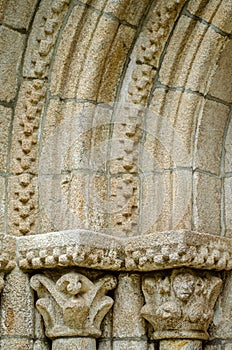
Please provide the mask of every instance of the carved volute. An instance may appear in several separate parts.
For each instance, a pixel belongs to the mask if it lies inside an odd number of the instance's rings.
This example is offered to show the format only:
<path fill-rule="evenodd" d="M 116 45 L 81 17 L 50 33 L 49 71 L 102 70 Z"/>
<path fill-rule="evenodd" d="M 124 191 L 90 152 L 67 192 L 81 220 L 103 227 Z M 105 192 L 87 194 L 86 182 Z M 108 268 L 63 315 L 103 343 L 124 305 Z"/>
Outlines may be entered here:
<path fill-rule="evenodd" d="M 46 335 L 51 339 L 67 337 L 99 337 L 101 333 L 100 327 L 102 320 L 113 304 L 112 298 L 104 294 L 116 287 L 116 279 L 111 276 L 105 276 L 94 283 L 82 274 L 74 272 L 70 272 L 65 274 L 55 282 L 51 279 L 42 274 L 34 275 L 31 279 L 31 287 L 37 292 L 38 298 L 36 305 L 44 320 L 46 331 Z"/>

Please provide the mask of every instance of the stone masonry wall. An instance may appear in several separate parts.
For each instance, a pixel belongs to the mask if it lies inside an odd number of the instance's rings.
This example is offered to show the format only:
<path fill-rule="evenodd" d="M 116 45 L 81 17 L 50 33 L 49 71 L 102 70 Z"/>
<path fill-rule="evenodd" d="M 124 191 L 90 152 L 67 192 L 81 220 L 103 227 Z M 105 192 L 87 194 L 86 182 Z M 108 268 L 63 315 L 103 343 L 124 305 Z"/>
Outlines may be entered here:
<path fill-rule="evenodd" d="M 120 350 L 193 349 L 232 350 L 231 292 L 232 180 L 232 123 L 231 118 L 232 96 L 232 1 L 226 0 L 0 0 L 0 288 L 1 292 L 0 343 L 3 350 L 75 350 L 79 349 Z"/>

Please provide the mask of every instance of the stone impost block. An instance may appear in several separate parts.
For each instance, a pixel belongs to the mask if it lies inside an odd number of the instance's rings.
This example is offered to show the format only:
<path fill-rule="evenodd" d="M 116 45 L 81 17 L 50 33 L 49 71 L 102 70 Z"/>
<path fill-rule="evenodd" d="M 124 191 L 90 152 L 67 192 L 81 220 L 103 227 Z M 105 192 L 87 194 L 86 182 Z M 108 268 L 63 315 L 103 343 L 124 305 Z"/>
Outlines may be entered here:
<path fill-rule="evenodd" d="M 73 266 L 86 267 L 98 269 L 119 270 L 123 264 L 122 253 L 122 248 L 120 240 L 114 238 L 103 234 L 98 234 L 94 232 L 85 230 L 75 230 L 73 231 L 56 232 L 32 236 L 22 237 L 19 240 L 19 264 L 22 269 L 30 269 L 53 268 L 60 266 Z"/>
<path fill-rule="evenodd" d="M 124 271 L 141 271 L 145 272 L 172 268 L 189 267 L 197 269 L 210 270 L 232 270 L 232 241 L 228 238 L 187 230 L 182 230 L 159 232 L 144 236 L 138 236 L 130 238 L 118 238 L 108 235 L 86 230 L 74 230 L 70 231 L 54 232 L 18 238 L 18 246 L 19 266 L 24 270 L 32 270 L 74 266 L 103 270 Z"/>
<path fill-rule="evenodd" d="M 185 230 L 181 230 L 177 231 L 172 231 L 156 233 L 142 237 L 137 237 L 127 241 L 125 248 L 125 266 L 127 270 L 152 271 L 184 266 L 199 269 L 230 270 L 232 267 L 231 241 L 225 238 L 208 234 L 202 234 L 197 232 Z"/>

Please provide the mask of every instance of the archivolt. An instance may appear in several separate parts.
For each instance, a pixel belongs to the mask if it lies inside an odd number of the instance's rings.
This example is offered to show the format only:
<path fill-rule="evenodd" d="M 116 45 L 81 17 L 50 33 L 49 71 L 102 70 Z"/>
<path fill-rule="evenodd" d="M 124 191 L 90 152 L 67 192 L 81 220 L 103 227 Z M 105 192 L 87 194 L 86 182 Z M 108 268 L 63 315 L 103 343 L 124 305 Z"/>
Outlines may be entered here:
<path fill-rule="evenodd" d="M 174 228 L 190 228 L 216 233 L 225 225 L 220 215 L 223 192 L 221 180 L 225 172 L 224 159 L 226 159 L 224 145 L 229 144 L 229 118 L 231 94 L 226 91 L 226 97 L 222 96 L 219 76 L 227 82 L 231 67 L 226 62 L 225 53 L 230 54 L 230 29 L 227 24 L 230 20 L 232 9 L 221 0 L 215 8 L 211 1 L 191 1 L 187 3 L 171 0 L 167 2 L 157 1 L 151 2 L 127 1 L 116 2 L 106 1 L 102 5 L 94 1 L 85 4 L 79 1 L 73 1 L 68 5 L 68 1 L 53 1 L 48 13 L 43 0 L 34 21 L 25 58 L 24 79 L 18 105 L 26 98 L 26 102 L 19 114 L 26 114 L 27 124 L 32 125 L 28 112 L 34 103 L 26 95 L 25 88 L 33 97 L 35 92 L 40 104 L 45 95 L 43 85 L 47 91 L 45 109 L 37 108 L 40 134 L 40 171 L 14 168 L 16 174 L 30 173 L 29 180 L 22 180 L 21 187 L 27 189 L 26 183 L 37 183 L 39 174 L 40 218 L 33 208 L 25 220 L 25 227 L 21 233 L 36 231 L 36 220 L 42 231 L 73 228 L 77 225 L 92 228 L 123 235 L 146 233 Z M 13 151 L 30 138 L 23 120 L 16 115 L 14 129 Z M 32 140 L 28 150 L 21 149 L 27 159 L 32 147 L 36 149 L 35 154 L 29 161 L 38 165 L 33 159 L 37 157 L 38 143 Z M 23 158 L 12 151 L 12 165 Z M 101 155 L 100 163 L 93 162 L 94 154 Z M 19 139 L 19 132 L 24 127 L 24 140 Z M 162 184 L 163 192 L 161 200 L 158 185 Z M 16 222 L 13 208 L 11 221 Z M 149 8 L 149 12 L 144 20 L 144 15 Z M 185 186 L 181 186 L 182 181 L 187 181 Z M 31 221 L 27 218 L 31 216 L 35 218 Z M 33 125 L 35 132 L 39 129 Z"/>

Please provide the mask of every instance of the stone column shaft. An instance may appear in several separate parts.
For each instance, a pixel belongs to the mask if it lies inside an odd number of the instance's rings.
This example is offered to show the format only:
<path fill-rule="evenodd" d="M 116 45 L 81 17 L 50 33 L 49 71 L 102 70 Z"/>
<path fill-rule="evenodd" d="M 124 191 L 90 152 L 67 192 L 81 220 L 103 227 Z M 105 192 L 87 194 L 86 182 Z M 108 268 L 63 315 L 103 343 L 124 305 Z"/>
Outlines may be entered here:
<path fill-rule="evenodd" d="M 118 287 L 115 294 L 115 301 L 113 315 L 113 338 L 115 338 L 113 341 L 113 350 L 127 350 L 132 349 L 143 350 L 147 350 L 146 330 L 144 321 L 140 315 L 140 311 L 144 301 L 141 289 L 141 278 L 139 274 L 132 274 L 126 273 L 120 275 L 118 281 Z"/>
<path fill-rule="evenodd" d="M 53 340 L 52 345 L 52 350 L 86 350 L 90 349 L 92 350 L 96 350 L 96 341 L 94 338 L 82 337 L 72 337 L 74 338 L 69 337 L 71 338 L 60 338 Z"/>
<path fill-rule="evenodd" d="M 202 350 L 202 341 L 198 340 L 178 339 L 172 339 L 168 340 L 161 340 L 160 343 L 159 350 Z"/>

